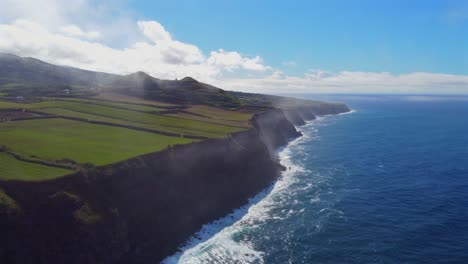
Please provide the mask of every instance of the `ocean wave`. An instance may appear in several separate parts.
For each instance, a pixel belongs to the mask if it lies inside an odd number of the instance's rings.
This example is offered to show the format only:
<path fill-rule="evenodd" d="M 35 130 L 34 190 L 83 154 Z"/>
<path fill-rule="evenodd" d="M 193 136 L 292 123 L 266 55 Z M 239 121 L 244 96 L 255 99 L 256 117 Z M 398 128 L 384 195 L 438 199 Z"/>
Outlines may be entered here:
<path fill-rule="evenodd" d="M 241 233 L 260 227 L 267 221 L 281 221 L 294 215 L 305 213 L 305 208 L 289 209 L 285 211 L 273 212 L 277 209 L 290 204 L 294 205 L 293 192 L 302 192 L 313 187 L 312 183 L 296 186 L 299 180 L 297 176 L 312 173 L 295 160 L 293 162 L 293 156 L 299 155 L 303 149 L 302 145 L 312 140 L 318 140 L 317 126 L 326 120 L 325 116 L 308 123 L 298 129 L 304 135 L 292 141 L 284 148 L 278 149 L 278 154 L 281 164 L 287 168 L 282 174 L 281 178 L 268 188 L 250 200 L 248 204 L 236 210 L 232 213 L 222 218 L 203 226 L 185 245 L 181 247 L 179 252 L 163 260 L 164 264 L 183 263 L 233 263 L 264 263 L 263 258 L 265 252 L 257 250 L 248 242 L 237 239 Z M 319 195 L 310 201 L 320 201 Z"/>
<path fill-rule="evenodd" d="M 340 115 L 345 115 L 352 114 L 358 111 L 354 109 L 350 109 L 350 111 L 337 114 Z"/>

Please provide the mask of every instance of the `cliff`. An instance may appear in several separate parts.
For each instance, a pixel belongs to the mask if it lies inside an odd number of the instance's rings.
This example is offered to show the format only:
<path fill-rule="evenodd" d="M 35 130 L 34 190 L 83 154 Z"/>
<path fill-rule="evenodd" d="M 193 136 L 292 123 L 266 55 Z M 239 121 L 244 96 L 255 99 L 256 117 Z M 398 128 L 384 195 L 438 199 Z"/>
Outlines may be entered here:
<path fill-rule="evenodd" d="M 212 139 L 187 145 L 174 146 L 161 152 L 144 155 L 115 164 L 92 169 L 50 181 L 38 182 L 4 181 L 0 185 L 4 200 L 15 205 L 13 209 L 0 199 L 0 263 L 154 263 L 175 252 L 180 245 L 206 223 L 223 216 L 246 203 L 248 199 L 264 189 L 278 178 L 283 168 L 278 161 L 275 150 L 301 134 L 292 126 L 313 118 L 317 114 L 339 113 L 337 109 L 321 110 L 291 109 L 284 112 L 274 109 L 258 114 L 251 120 L 252 128 L 223 139 Z"/>
<path fill-rule="evenodd" d="M 347 105 L 340 103 L 329 103 L 316 102 L 312 103 L 309 103 L 297 105 L 280 105 L 287 119 L 293 124 L 297 126 L 304 125 L 306 120 L 314 120 L 317 116 L 342 113 L 351 111 L 350 110 Z"/>

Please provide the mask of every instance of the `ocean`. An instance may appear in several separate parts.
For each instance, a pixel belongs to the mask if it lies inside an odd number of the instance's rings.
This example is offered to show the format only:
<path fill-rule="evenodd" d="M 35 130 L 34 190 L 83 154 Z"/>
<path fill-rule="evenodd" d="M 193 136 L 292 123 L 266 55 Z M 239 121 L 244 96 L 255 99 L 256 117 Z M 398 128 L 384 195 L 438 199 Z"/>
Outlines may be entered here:
<path fill-rule="evenodd" d="M 305 135 L 293 141 L 279 152 L 282 164 L 289 168 L 274 185 L 252 199 L 248 205 L 217 221 L 208 224 L 183 247 L 180 252 L 165 259 L 165 263 L 367 263 L 468 263 L 468 97 L 458 96 L 323 96 L 317 99 L 345 102 L 354 110 L 350 113 L 332 116 L 325 116 L 297 128 Z"/>

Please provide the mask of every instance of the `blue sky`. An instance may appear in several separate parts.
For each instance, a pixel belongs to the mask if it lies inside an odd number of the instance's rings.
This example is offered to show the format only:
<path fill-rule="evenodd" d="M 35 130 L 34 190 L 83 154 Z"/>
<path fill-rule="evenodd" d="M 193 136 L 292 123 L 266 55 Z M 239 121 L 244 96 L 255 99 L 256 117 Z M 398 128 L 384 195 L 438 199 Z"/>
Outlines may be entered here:
<path fill-rule="evenodd" d="M 386 71 L 394 73 L 403 73 L 417 71 L 462 74 L 468 74 L 468 1 L 315 1 L 268 1 L 264 0 L 248 1 L 184 0 L 186 1 L 134 1 L 130 3 L 141 16 L 159 21 L 180 40 L 195 43 L 202 49 L 206 51 L 222 48 L 229 50 L 237 50 L 245 54 L 259 55 L 270 65 L 283 68 L 285 72 L 292 74 L 300 74 L 308 69 L 326 69 L 332 71 L 350 70 L 361 71 Z"/>
<path fill-rule="evenodd" d="M 225 89 L 267 93 L 385 93 L 427 94 L 468 94 L 468 1 L 444 0 L 409 1 L 393 0 L 370 1 L 366 0 L 291 1 L 241 0 L 175 0 L 171 1 L 151 0 L 71 0 L 67 1 L 45 0 L 1 0 L 0 19 L 0 52 L 7 52 L 22 56 L 34 57 L 57 64 L 120 74 L 144 71 L 158 78 L 173 79 L 189 76 Z"/>

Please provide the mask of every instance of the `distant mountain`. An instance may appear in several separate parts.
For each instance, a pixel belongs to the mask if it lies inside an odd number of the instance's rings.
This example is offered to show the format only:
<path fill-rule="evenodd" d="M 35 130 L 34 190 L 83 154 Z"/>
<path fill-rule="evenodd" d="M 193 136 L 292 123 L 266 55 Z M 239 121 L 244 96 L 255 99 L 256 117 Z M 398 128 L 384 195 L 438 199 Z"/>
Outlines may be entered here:
<path fill-rule="evenodd" d="M 240 102 L 235 97 L 221 89 L 208 84 L 202 83 L 190 77 L 186 77 L 180 80 L 163 80 L 155 78 L 143 72 L 138 72 L 132 74 L 118 77 L 107 83 L 101 83 L 101 85 L 112 91 L 128 95 L 140 97 L 147 99 L 179 104 L 204 104 L 231 108 L 240 106 Z"/>
<path fill-rule="evenodd" d="M 140 97 L 147 99 L 182 104 L 204 104 L 227 107 L 237 107 L 241 104 L 235 97 L 221 89 L 197 81 L 189 76 L 179 80 L 161 80 L 153 77 L 143 72 L 138 72 L 127 75 L 116 75 L 79 69 L 70 67 L 53 65 L 34 58 L 24 58 L 10 54 L 0 53 L 0 91 L 10 96 L 36 97 L 41 96 L 64 96 L 64 89 L 68 95 L 77 96 L 87 96 L 92 95 L 98 91 L 110 91 Z"/>
<path fill-rule="evenodd" d="M 87 86 L 95 85 L 102 82 L 108 81 L 116 75 L 79 69 L 70 67 L 53 65 L 37 59 L 28 57 L 24 58 L 10 54 L 0 53 L 0 85 L 11 84 L 36 85 L 64 85 Z"/>
<path fill-rule="evenodd" d="M 260 110 L 272 107 L 277 107 L 285 109 L 290 108 L 306 107 L 319 114 L 325 109 L 329 110 L 331 105 L 338 113 L 347 107 L 343 104 L 333 104 L 307 100 L 268 95 L 225 91 L 221 89 L 198 81 L 191 77 L 186 77 L 180 80 L 162 80 L 151 76 L 141 71 L 126 75 L 120 75 L 84 70 L 71 67 L 54 65 L 34 58 L 24 58 L 10 54 L 0 53 L 0 94 L 7 98 L 20 96 L 26 98 L 32 98 L 44 96 L 60 96 L 87 97 L 103 92 L 110 92 L 139 97 L 146 99 L 178 104 L 202 104 L 227 108 L 245 107 Z"/>

